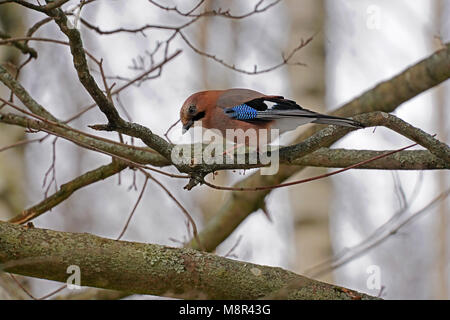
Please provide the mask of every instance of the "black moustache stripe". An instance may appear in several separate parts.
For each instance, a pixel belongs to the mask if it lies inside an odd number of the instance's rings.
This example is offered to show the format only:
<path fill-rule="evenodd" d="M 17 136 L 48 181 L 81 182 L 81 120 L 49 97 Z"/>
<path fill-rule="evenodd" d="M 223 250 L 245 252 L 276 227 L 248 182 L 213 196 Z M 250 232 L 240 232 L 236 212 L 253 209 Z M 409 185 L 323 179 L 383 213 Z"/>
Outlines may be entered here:
<path fill-rule="evenodd" d="M 205 116 L 205 112 L 200 112 L 192 118 L 193 121 L 197 121 L 201 119 Z"/>

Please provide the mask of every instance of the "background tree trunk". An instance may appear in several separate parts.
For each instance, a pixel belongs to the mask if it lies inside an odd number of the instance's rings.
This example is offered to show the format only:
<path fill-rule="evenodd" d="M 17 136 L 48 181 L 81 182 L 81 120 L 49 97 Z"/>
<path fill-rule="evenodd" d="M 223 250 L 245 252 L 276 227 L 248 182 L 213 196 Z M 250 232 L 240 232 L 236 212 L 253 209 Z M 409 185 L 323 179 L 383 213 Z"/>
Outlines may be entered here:
<path fill-rule="evenodd" d="M 24 148 L 20 147 L 10 149 L 0 152 L 0 220 L 6 220 L 12 217 L 21 211 L 26 206 L 26 195 L 24 186 L 25 174 Z M 3 5 L 0 11 L 0 33 L 7 34 L 11 36 L 19 36 L 24 31 L 23 18 L 23 9 L 12 4 L 10 5 Z M 7 299 L 21 299 L 25 298 L 25 294 L 12 279 L 9 275 L 0 272 L 0 300 Z M 23 130 L 17 127 L 0 124 L 0 148 L 13 144 L 26 138 Z M 13 66 L 18 66 L 25 57 L 15 48 L 11 46 L 0 46 L 0 63 L 10 63 L 10 66 L 7 65 L 9 71 L 15 76 L 16 72 Z M 10 92 L 6 87 L 0 85 L 0 96 L 4 97 L 9 96 Z M 24 278 L 18 277 L 19 281 L 26 282 Z"/>
<path fill-rule="evenodd" d="M 301 6 L 297 0 L 289 0 L 285 2 L 291 25 L 290 26 L 289 34 L 298 34 L 305 38 L 315 35 L 313 40 L 302 52 L 299 59 L 308 65 L 302 68 L 296 67 L 288 68 L 292 96 L 301 106 L 322 112 L 326 112 L 325 101 L 325 65 L 324 32 L 325 13 L 323 0 L 314 0 L 302 1 Z M 329 212 L 331 184 L 329 179 L 324 179 L 312 184 L 306 184 L 293 187 L 288 190 L 294 214 L 295 228 L 296 261 L 294 270 L 301 272 L 309 267 L 326 259 L 332 254 L 329 230 Z M 310 167 L 295 175 L 292 179 L 300 179 L 325 173 L 327 169 Z M 327 282 L 333 282 L 332 272 L 319 278 Z M 298 40 L 294 37 L 289 37 L 290 41 L 288 50 L 297 44 Z M 297 134 L 304 131 L 304 127 L 300 127 L 294 132 Z"/>

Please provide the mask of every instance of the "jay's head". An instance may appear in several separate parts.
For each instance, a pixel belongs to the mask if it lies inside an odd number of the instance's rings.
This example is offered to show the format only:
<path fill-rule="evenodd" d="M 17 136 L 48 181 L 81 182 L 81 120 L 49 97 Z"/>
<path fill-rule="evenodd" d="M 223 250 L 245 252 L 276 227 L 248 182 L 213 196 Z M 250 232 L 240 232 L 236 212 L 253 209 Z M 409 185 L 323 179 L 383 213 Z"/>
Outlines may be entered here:
<path fill-rule="evenodd" d="M 205 92 L 200 92 L 192 95 L 185 101 L 180 111 L 180 119 L 182 123 L 183 127 L 183 133 L 190 129 L 194 122 L 200 120 L 205 117 L 206 109 L 208 104 L 207 101 L 209 100 L 204 98 Z"/>

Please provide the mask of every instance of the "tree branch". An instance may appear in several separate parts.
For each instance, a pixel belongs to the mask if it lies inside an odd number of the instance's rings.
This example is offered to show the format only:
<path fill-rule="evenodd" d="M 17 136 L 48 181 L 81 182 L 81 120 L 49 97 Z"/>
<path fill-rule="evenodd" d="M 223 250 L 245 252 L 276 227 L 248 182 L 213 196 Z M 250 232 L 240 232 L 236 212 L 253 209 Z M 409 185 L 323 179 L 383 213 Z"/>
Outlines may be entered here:
<path fill-rule="evenodd" d="M 22 52 L 24 54 L 29 54 L 31 57 L 36 59 L 38 55 L 36 50 L 30 47 L 25 43 L 18 42 L 14 41 L 16 42 L 12 42 L 12 45 Z M 0 32 L 0 38 L 3 39 L 9 39 L 12 37 L 11 36 L 1 31 Z"/>
<path fill-rule="evenodd" d="M 43 131 L 59 137 L 61 137 L 85 148 L 93 150 L 120 158 L 125 158 L 138 163 L 147 164 L 158 166 L 168 165 L 168 160 L 149 148 L 145 148 L 127 145 L 111 140 L 91 135 L 74 129 L 61 124 L 55 125 L 53 123 L 44 121 L 36 120 L 10 113 L 8 114 L 4 114 L 0 113 L 0 122 L 16 125 L 37 131 Z"/>
<path fill-rule="evenodd" d="M 21 85 L 18 81 L 15 80 L 13 76 L 9 74 L 5 68 L 0 65 L 0 81 L 10 89 L 29 110 L 35 114 L 43 117 L 50 120 L 55 121 L 59 121 L 41 105 L 35 101 Z"/>
<path fill-rule="evenodd" d="M 61 7 L 64 3 L 68 2 L 70 0 L 57 0 L 53 1 L 47 1 L 48 3 L 44 6 L 41 8 L 45 11 L 51 10 L 54 9 Z"/>
<path fill-rule="evenodd" d="M 113 162 L 90 171 L 62 185 L 58 191 L 32 207 L 23 211 L 18 215 L 10 219 L 9 222 L 13 223 L 22 224 L 27 222 L 50 210 L 71 196 L 76 191 L 86 186 L 107 178 L 121 171 L 128 166 L 118 161 L 113 161 Z"/>
<path fill-rule="evenodd" d="M 411 151 L 402 151 L 378 160 L 359 166 L 354 169 L 368 169 L 391 170 L 419 170 L 450 169 L 450 163 L 446 162 L 432 154 L 427 150 L 413 150 Z M 356 162 L 360 162 L 388 152 L 387 150 L 381 151 L 361 150 L 335 149 L 321 148 L 314 152 L 292 161 L 290 164 L 304 166 L 338 168 L 344 168 L 349 166 Z"/>
<path fill-rule="evenodd" d="M 383 112 L 371 112 L 358 115 L 352 118 L 368 127 L 379 126 L 386 127 L 404 136 L 421 145 L 432 153 L 446 162 L 450 162 L 450 147 L 422 130 L 411 125 L 393 115 Z M 339 126 L 329 126 L 323 129 L 297 144 L 280 149 L 280 160 L 285 160 L 285 163 L 289 163 L 295 159 L 297 159 L 314 151 L 321 147 L 328 147 L 350 132 L 356 130 L 351 128 Z"/>
<path fill-rule="evenodd" d="M 64 0 L 46 1 L 49 2 L 45 5 L 34 5 L 24 0 L 3 0 L 5 1 L 0 1 L 0 5 L 7 3 L 16 3 L 23 6 L 36 11 L 43 12 L 47 12 L 54 9 L 58 8 L 64 4 L 65 3 L 69 1 L 70 0 Z"/>
<path fill-rule="evenodd" d="M 373 297 L 347 289 L 312 280 L 283 269 L 241 262 L 186 248 L 173 248 L 157 245 L 111 240 L 88 234 L 79 234 L 24 227 L 0 221 L 0 262 L 4 271 L 45 279 L 66 282 L 68 276 L 67 267 L 71 265 L 79 266 L 81 273 L 81 285 L 136 293 L 191 298 L 226 299 L 255 299 L 275 294 L 282 289 L 288 299 L 376 299 Z"/>

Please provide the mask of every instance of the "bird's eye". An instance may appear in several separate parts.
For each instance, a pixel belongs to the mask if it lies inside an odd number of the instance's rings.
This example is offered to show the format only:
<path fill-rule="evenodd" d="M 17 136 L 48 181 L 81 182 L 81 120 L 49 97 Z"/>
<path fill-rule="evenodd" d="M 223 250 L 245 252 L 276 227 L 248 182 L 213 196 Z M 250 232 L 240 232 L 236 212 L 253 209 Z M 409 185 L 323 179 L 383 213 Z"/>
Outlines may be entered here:
<path fill-rule="evenodd" d="M 191 105 L 188 110 L 189 114 L 193 115 L 194 114 L 196 113 L 196 107 L 195 105 Z"/>

